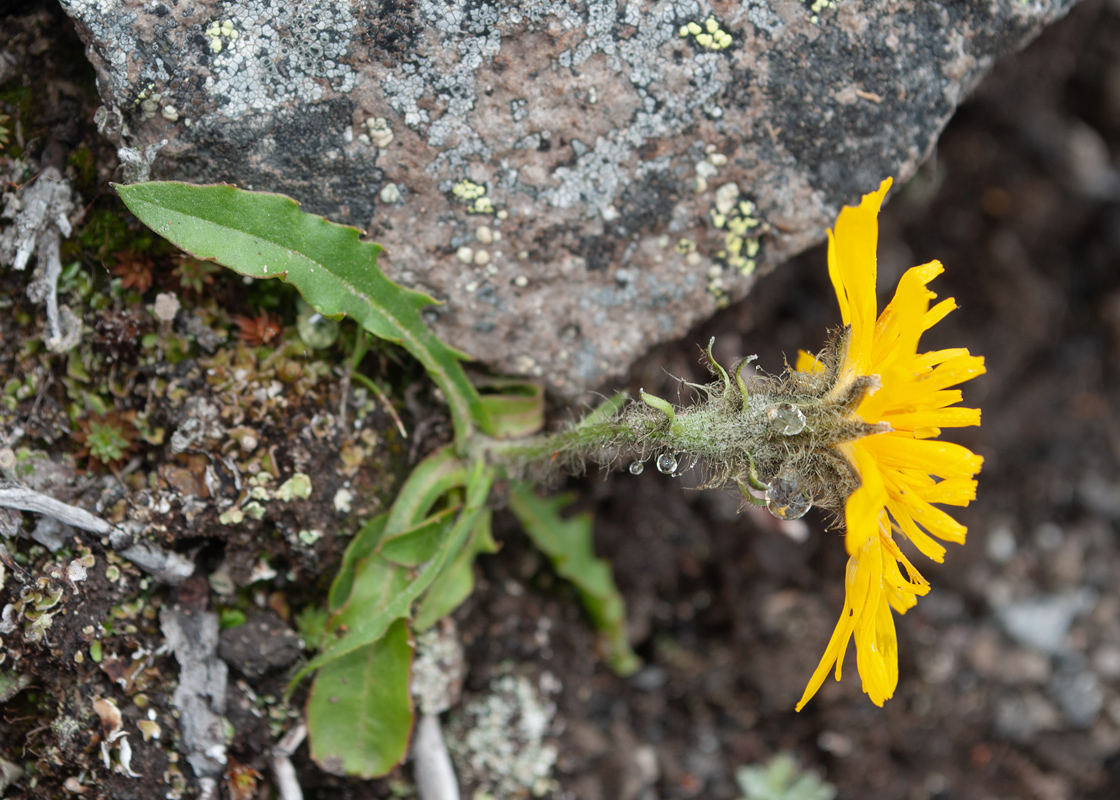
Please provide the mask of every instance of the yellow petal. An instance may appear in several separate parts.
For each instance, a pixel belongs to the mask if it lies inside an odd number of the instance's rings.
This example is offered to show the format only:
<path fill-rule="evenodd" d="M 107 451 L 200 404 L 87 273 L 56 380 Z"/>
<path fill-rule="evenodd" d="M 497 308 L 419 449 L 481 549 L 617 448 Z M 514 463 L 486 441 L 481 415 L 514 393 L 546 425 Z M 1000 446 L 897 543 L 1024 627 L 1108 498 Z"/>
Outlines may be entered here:
<path fill-rule="evenodd" d="M 970 478 L 979 472 L 984 459 L 959 444 L 937 440 L 919 440 L 907 437 L 906 433 L 889 433 L 859 440 L 857 447 L 869 452 L 875 464 L 881 467 L 893 467 L 918 470 L 945 478 L 954 477 Z"/>
<path fill-rule="evenodd" d="M 950 478 L 939 482 L 933 487 L 919 491 L 919 496 L 928 503 L 940 503 L 958 506 L 966 506 L 976 498 L 977 480 L 971 479 Z"/>
<path fill-rule="evenodd" d="M 949 313 L 957 308 L 956 301 L 952 298 L 948 298 L 927 311 L 923 320 L 923 326 L 924 330 L 928 330 L 946 317 Z"/>
<path fill-rule="evenodd" d="M 895 499 L 888 501 L 887 508 L 901 531 L 915 546 L 922 554 L 937 563 L 943 563 L 946 548 L 918 527 L 912 518 L 909 511 Z"/>
<path fill-rule="evenodd" d="M 924 410 L 898 414 L 884 414 L 882 419 L 890 423 L 891 427 L 897 431 L 912 431 L 925 427 L 955 427 L 978 426 L 981 420 L 981 411 L 977 409 L 955 407 Z"/>
<path fill-rule="evenodd" d="M 965 348 L 952 348 L 938 351 L 932 351 L 925 353 L 916 355 L 914 361 L 915 367 L 920 370 L 932 367 L 949 359 L 960 356 L 968 356 L 970 352 Z"/>
<path fill-rule="evenodd" d="M 850 495 L 845 506 L 845 521 L 846 529 L 845 544 L 849 555 L 854 555 L 862 551 L 867 541 L 878 538 L 880 514 L 887 500 L 887 493 L 875 459 L 867 450 L 862 447 L 863 442 L 859 442 L 852 448 L 854 461 L 861 480 L 861 486 Z"/>
<path fill-rule="evenodd" d="M 910 518 L 932 535 L 945 541 L 963 544 L 967 533 L 967 528 L 945 512 L 922 499 L 916 493 L 912 492 L 891 499 L 896 499 L 900 508 L 900 514 L 909 514 Z"/>
<path fill-rule="evenodd" d="M 877 303 L 876 294 L 876 258 L 878 227 L 877 216 L 883 200 L 892 183 L 892 179 L 886 178 L 877 191 L 864 195 L 859 207 L 846 207 L 841 210 L 834 230 L 829 233 L 828 259 L 830 276 L 839 301 L 843 322 L 852 326 L 851 343 L 848 357 L 849 365 L 858 372 L 862 371 L 870 357 L 875 325 Z"/>
<path fill-rule="evenodd" d="M 984 357 L 965 355 L 959 355 L 949 359 L 937 366 L 927 375 L 920 378 L 920 383 L 930 391 L 939 390 L 965 382 L 985 373 Z"/>
<path fill-rule="evenodd" d="M 836 665 L 836 679 L 841 680 L 841 669 L 845 653 L 855 625 L 854 613 L 851 607 L 849 594 L 846 590 L 845 603 L 828 645 L 818 665 L 810 679 L 802 696 L 794 709 L 799 712 L 816 693 L 826 679 L 832 667 Z M 854 556 L 848 559 L 846 584 L 854 578 L 857 568 L 857 561 Z"/>

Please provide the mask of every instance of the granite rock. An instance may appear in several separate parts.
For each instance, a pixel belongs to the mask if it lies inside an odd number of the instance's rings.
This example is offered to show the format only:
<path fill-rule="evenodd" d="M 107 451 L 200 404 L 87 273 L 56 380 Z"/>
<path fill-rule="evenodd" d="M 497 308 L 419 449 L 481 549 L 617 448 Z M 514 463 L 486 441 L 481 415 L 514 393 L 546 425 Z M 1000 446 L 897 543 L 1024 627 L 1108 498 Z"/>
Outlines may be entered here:
<path fill-rule="evenodd" d="M 286 3 L 252 0 L 60 0 L 86 43 L 108 113 L 106 131 L 137 162 L 153 159 L 151 176 L 289 193 L 310 210 L 366 229 L 390 251 L 381 263 L 392 277 L 447 302 L 430 313 L 436 332 L 501 372 L 538 376 L 566 395 L 618 376 L 652 344 L 681 335 L 720 306 L 747 294 L 756 276 L 820 240 L 837 211 L 890 175 L 905 181 L 929 152 L 954 109 L 1000 55 L 1018 49 L 1077 0 L 739 0 L 735 2 L 588 0 L 330 0 Z"/>

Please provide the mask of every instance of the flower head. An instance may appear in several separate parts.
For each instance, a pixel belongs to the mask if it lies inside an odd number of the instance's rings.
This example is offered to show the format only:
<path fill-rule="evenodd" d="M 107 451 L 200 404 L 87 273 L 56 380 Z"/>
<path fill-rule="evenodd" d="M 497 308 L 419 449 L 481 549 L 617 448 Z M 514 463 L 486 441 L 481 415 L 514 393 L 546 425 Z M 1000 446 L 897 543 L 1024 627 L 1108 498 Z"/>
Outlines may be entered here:
<path fill-rule="evenodd" d="M 893 300 L 876 318 L 876 256 L 878 211 L 892 180 L 887 179 L 857 207 L 844 207 L 829 238 L 829 270 L 845 323 L 828 395 L 867 427 L 867 435 L 833 445 L 860 478 L 844 505 L 848 559 L 844 608 L 825 653 L 796 708 L 800 710 L 822 685 L 834 663 L 838 681 L 849 641 L 855 637 L 858 669 L 866 692 L 878 706 L 893 695 L 898 676 L 897 645 L 892 609 L 904 614 L 930 587 L 902 553 L 894 537 L 902 534 L 924 555 L 940 563 L 946 550 L 938 540 L 963 544 L 966 528 L 933 503 L 964 506 L 975 498 L 976 480 L 983 459 L 960 445 L 936 440 L 942 428 L 979 425 L 980 410 L 957 407 L 962 393 L 951 388 L 985 372 L 983 359 L 962 348 L 918 353 L 919 338 L 957 306 L 952 298 L 930 306 L 935 294 L 925 287 L 944 267 L 936 261 L 910 269 L 901 277 Z M 825 361 L 802 352 L 795 368 L 802 373 L 820 372 Z"/>

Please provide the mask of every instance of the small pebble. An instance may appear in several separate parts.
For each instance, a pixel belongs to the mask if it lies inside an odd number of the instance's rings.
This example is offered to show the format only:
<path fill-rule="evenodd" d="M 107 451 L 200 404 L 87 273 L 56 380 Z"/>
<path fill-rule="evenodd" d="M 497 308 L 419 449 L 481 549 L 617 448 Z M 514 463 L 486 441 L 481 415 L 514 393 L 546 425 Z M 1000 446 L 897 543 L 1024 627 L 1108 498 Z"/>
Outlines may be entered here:
<path fill-rule="evenodd" d="M 489 244 L 494 240 L 493 233 L 489 227 L 484 224 L 477 229 L 475 234 L 478 241 L 483 244 Z"/>
<path fill-rule="evenodd" d="M 388 183 L 380 190 L 379 197 L 382 203 L 391 204 L 398 202 L 402 196 L 400 190 L 396 184 L 392 183 Z"/>
<path fill-rule="evenodd" d="M 718 171 L 714 165 L 708 161 L 702 161 L 695 163 L 695 170 L 698 177 L 705 178 L 713 177 L 718 174 Z"/>
<path fill-rule="evenodd" d="M 489 252 L 484 250 L 478 250 L 474 256 L 474 263 L 480 266 L 484 266 L 489 263 L 491 258 Z"/>
<path fill-rule="evenodd" d="M 525 275 L 520 275 L 514 278 L 513 283 L 517 286 L 522 288 L 528 285 L 528 279 Z"/>
<path fill-rule="evenodd" d="M 156 296 L 153 310 L 157 318 L 166 322 L 173 320 L 177 314 L 180 308 L 180 304 L 174 293 L 161 293 Z"/>
<path fill-rule="evenodd" d="M 468 246 L 463 246 L 458 248 L 456 255 L 459 261 L 465 264 L 472 263 L 474 256 L 474 252 L 472 248 Z"/>

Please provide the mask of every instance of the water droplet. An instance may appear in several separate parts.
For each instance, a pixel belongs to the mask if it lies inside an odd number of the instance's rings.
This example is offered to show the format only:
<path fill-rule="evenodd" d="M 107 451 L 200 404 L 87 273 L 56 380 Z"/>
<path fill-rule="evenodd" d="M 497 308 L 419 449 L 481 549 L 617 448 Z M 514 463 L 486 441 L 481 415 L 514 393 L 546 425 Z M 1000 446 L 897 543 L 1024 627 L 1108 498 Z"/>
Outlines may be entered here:
<path fill-rule="evenodd" d="M 783 467 L 775 479 L 771 481 L 766 492 L 766 497 L 768 510 L 776 517 L 788 520 L 797 519 L 805 515 L 812 506 L 812 499 L 803 488 L 801 478 L 797 472 L 788 467 Z"/>
<path fill-rule="evenodd" d="M 300 300 L 296 323 L 297 331 L 304 344 L 313 349 L 324 349 L 332 345 L 339 336 L 339 323 L 319 313 L 307 303 Z"/>
<path fill-rule="evenodd" d="M 772 429 L 781 435 L 792 436 L 802 432 L 806 426 L 806 417 L 800 409 L 789 403 L 778 403 L 768 407 L 765 413 Z"/>
<path fill-rule="evenodd" d="M 644 470 L 644 463 L 640 461 L 636 461 L 631 463 L 629 467 L 629 472 L 634 475 L 640 475 Z"/>
<path fill-rule="evenodd" d="M 667 454 L 662 454 L 657 458 L 656 465 L 658 471 L 664 474 L 671 475 L 676 471 L 678 464 L 676 459 L 673 455 Z"/>

